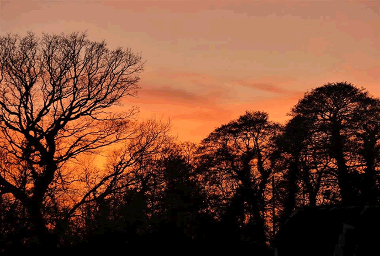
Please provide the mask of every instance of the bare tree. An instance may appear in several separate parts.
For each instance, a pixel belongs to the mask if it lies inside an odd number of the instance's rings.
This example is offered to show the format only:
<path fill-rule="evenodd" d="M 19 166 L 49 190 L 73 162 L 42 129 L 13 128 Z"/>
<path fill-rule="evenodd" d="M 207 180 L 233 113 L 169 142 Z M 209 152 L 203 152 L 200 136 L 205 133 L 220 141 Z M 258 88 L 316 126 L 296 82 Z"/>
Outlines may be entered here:
<path fill-rule="evenodd" d="M 118 48 L 114 50 L 108 49 L 105 42 L 96 42 L 88 40 L 85 33 L 59 34 L 45 34 L 40 38 L 30 32 L 26 36 L 10 35 L 0 37 L 0 145 L 16 165 L 14 168 L 1 170 L 0 185 L 3 193 L 8 193 L 21 202 L 28 212 L 33 232 L 40 245 L 52 244 L 44 214 L 45 206 L 48 200 L 48 190 L 58 179 L 59 171 L 68 160 L 84 152 L 90 152 L 123 139 L 129 134 L 125 132 L 129 118 L 137 111 L 132 108 L 127 112 L 116 114 L 107 111 L 127 96 L 134 96 L 138 90 L 139 73 L 144 69 L 141 56 L 133 53 L 130 49 Z"/>
<path fill-rule="evenodd" d="M 169 135 L 170 123 L 154 119 L 135 123 L 129 130 L 129 139 L 122 142 L 110 152 L 105 168 L 101 170 L 94 166 L 90 159 L 83 158 L 72 166 L 75 170 L 75 178 L 71 178 L 71 184 L 67 185 L 65 190 L 73 191 L 69 197 L 67 191 L 65 202 L 70 201 L 69 206 L 65 212 L 65 219 L 61 222 L 65 225 L 75 225 L 75 229 L 69 229 L 70 232 L 80 232 L 87 236 L 92 236 L 96 234 L 104 240 L 103 235 L 107 233 L 106 237 L 112 239 L 107 232 L 123 232 L 117 236 L 122 240 L 121 236 L 126 234 L 130 237 L 125 239 L 131 239 L 141 226 L 146 225 L 147 215 L 152 216 L 154 209 L 161 198 L 163 183 L 162 173 L 157 169 L 157 163 L 172 148 L 173 137 Z M 69 169 L 62 172 L 66 175 L 71 174 Z"/>

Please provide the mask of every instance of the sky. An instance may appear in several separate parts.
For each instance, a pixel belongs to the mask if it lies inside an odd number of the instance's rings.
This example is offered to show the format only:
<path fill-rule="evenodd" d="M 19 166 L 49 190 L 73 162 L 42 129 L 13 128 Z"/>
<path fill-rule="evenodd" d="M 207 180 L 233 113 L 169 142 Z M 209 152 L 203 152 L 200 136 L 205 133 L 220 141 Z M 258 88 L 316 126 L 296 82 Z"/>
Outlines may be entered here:
<path fill-rule="evenodd" d="M 43 33 L 66 33 L 86 31 L 89 39 L 98 41 L 105 40 L 109 48 L 124 47 L 141 54 L 146 63 L 139 84 L 141 88 L 137 98 L 126 98 L 123 107 L 138 106 L 140 119 L 155 118 L 171 119 L 172 131 L 182 141 L 199 142 L 216 128 L 244 114 L 246 110 L 268 112 L 270 120 L 283 123 L 290 118 L 286 115 L 306 92 L 330 82 L 348 81 L 358 87 L 365 87 L 373 96 L 380 97 L 380 0 L 354 0 L 350 1 L 338 0 L 216 0 L 95 0 L 91 1 L 77 0 L 0 0 L 0 36 L 10 33 L 25 35 L 29 30 L 39 35 Z"/>

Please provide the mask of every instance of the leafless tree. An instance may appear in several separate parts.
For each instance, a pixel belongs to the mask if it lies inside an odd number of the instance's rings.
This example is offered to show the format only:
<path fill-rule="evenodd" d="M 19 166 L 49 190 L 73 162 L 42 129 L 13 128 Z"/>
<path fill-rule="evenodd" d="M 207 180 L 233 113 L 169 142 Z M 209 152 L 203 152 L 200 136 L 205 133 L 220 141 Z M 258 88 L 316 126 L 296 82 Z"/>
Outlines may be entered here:
<path fill-rule="evenodd" d="M 59 178 L 60 170 L 67 161 L 85 152 L 90 152 L 124 139 L 128 136 L 127 129 L 130 117 L 137 111 L 133 107 L 126 112 L 115 114 L 110 111 L 111 107 L 120 103 L 125 97 L 136 95 L 140 73 L 143 69 L 142 57 L 128 49 L 118 48 L 114 50 L 108 49 L 105 42 L 96 42 L 88 39 L 86 33 L 56 34 L 44 34 L 40 38 L 30 31 L 26 36 L 8 35 L 0 37 L 0 148 L 9 156 L 14 168 L 1 169 L 0 180 L 1 192 L 9 194 L 22 203 L 28 213 L 34 235 L 40 245 L 54 244 L 49 234 L 45 215 L 49 189 Z"/>

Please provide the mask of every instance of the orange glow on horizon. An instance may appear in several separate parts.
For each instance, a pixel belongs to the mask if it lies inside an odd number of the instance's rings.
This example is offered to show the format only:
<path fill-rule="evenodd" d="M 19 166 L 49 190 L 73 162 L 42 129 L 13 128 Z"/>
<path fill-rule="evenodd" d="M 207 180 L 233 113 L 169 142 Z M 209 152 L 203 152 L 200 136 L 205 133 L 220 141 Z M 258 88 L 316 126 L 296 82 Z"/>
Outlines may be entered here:
<path fill-rule="evenodd" d="M 134 51 L 142 53 L 143 58 L 147 61 L 145 70 L 141 76 L 139 97 L 125 99 L 126 109 L 133 105 L 140 107 L 140 118 L 155 116 L 172 120 L 174 134 L 178 134 L 180 140 L 198 142 L 209 134 L 213 129 L 238 117 L 246 110 L 268 111 L 270 120 L 284 123 L 288 119 L 286 115 L 306 91 L 330 82 L 347 81 L 359 87 L 365 87 L 372 95 L 380 96 L 380 63 L 379 59 L 380 45 L 380 1 L 341 1 L 337 0 L 317 1 L 272 1 L 256 0 L 252 1 L 176 0 L 138 0 L 70 1 L 16 0 L 0 2 L 0 34 L 17 33 L 24 35 L 29 30 L 38 34 L 80 31 L 86 30 L 91 40 L 105 40 L 111 49 L 118 46 L 129 47 Z"/>

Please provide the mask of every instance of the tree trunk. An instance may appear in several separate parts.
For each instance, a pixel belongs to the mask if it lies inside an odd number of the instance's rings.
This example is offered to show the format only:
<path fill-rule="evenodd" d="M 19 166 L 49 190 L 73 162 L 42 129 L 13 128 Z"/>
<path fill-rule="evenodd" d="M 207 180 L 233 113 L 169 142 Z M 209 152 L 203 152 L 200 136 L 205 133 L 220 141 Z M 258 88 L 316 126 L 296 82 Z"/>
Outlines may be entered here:
<path fill-rule="evenodd" d="M 54 252 L 57 247 L 57 238 L 54 234 L 50 233 L 47 227 L 46 222 L 43 216 L 42 211 L 42 205 L 37 202 L 32 202 L 29 206 L 29 211 L 31 223 L 33 226 L 32 238 L 30 246 L 38 252 Z"/>
<path fill-rule="evenodd" d="M 281 217 L 281 224 L 282 224 L 287 220 L 294 210 L 296 206 L 296 194 L 298 189 L 297 188 L 297 175 L 299 172 L 298 163 L 298 156 L 296 156 L 295 159 L 291 160 L 291 162 L 289 168 L 289 172 L 287 176 L 287 192 L 284 203 L 284 211 Z"/>
<path fill-rule="evenodd" d="M 369 142 L 371 141 L 365 141 L 364 146 L 364 156 L 366 163 L 366 165 L 362 187 L 362 191 L 364 198 L 365 202 L 370 204 L 373 205 L 377 203 L 377 196 L 378 196 L 376 183 L 375 164 L 375 157 L 374 150 L 376 142 L 374 143 Z"/>
<path fill-rule="evenodd" d="M 339 128 L 333 127 L 331 141 L 331 156 L 336 160 L 338 169 L 337 172 L 338 180 L 338 184 L 340 189 L 341 199 L 342 205 L 352 205 L 356 203 L 355 196 L 350 185 L 349 175 L 348 174 L 348 170 L 344 156 L 343 144 L 342 139 Z"/>

